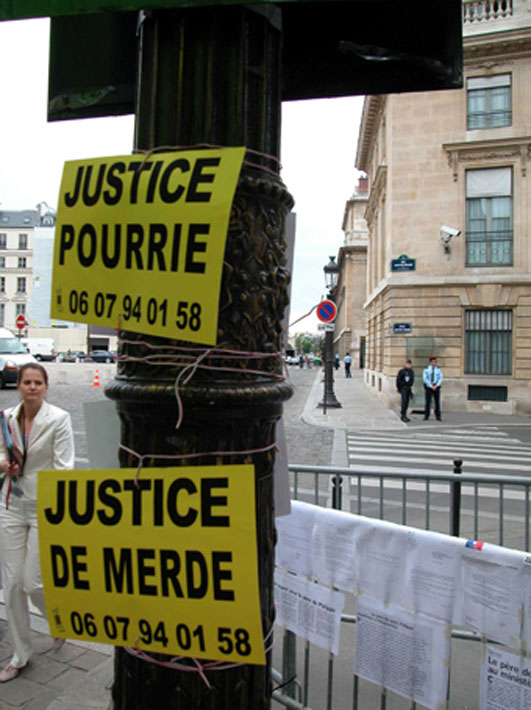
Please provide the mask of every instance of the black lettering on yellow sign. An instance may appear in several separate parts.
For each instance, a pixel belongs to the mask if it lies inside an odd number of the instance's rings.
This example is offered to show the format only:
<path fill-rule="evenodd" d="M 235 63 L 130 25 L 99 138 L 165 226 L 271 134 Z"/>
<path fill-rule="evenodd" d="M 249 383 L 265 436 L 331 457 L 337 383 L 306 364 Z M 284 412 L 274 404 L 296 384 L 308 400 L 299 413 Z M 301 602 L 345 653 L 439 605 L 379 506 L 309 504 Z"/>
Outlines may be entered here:
<path fill-rule="evenodd" d="M 45 507 L 44 514 L 47 522 L 53 525 L 59 525 L 68 517 L 74 524 L 84 526 L 90 524 L 96 516 L 102 525 L 113 526 L 123 522 L 140 527 L 150 515 L 155 526 L 164 526 L 167 522 L 166 515 L 174 526 L 187 528 L 199 521 L 202 527 L 230 527 L 230 517 L 219 510 L 228 506 L 227 492 L 229 487 L 228 477 L 202 478 L 198 487 L 191 478 L 179 477 L 167 484 L 162 478 L 152 479 L 126 479 L 122 482 L 111 478 L 102 480 L 96 487 L 96 480 L 58 480 L 56 485 L 55 508 Z M 129 520 L 123 520 L 124 510 L 131 516 Z"/>
<path fill-rule="evenodd" d="M 194 223 L 186 225 L 184 267 L 179 266 L 179 257 L 183 224 L 174 224 L 172 229 L 163 224 L 155 223 L 145 227 L 139 223 L 115 224 L 102 224 L 99 231 L 93 224 L 86 223 L 77 230 L 73 224 L 63 224 L 60 231 L 59 266 L 72 265 L 72 260 L 86 268 L 92 267 L 96 262 L 111 270 L 119 265 L 129 270 L 183 272 L 201 274 L 205 273 L 205 263 L 197 255 L 206 253 L 207 243 L 201 236 L 208 237 L 210 230 L 210 224 Z"/>
<path fill-rule="evenodd" d="M 188 340 L 205 345 L 215 345 L 217 340 L 221 280 L 230 213 L 245 149 L 233 148 L 158 152 L 153 155 L 117 156 L 65 162 L 60 189 L 53 266 L 51 317 L 117 328 L 121 320 L 127 329 L 136 332 Z"/>
<path fill-rule="evenodd" d="M 104 584 L 106 593 L 119 593 L 194 599 L 204 599 L 211 587 L 213 599 L 220 601 L 234 601 L 234 590 L 223 585 L 232 581 L 232 570 L 221 565 L 231 565 L 233 554 L 229 551 L 212 551 L 208 556 L 197 550 L 188 550 L 181 552 L 171 549 L 162 549 L 158 550 L 142 548 L 138 549 L 103 547 Z"/>
<path fill-rule="evenodd" d="M 40 561 L 51 633 L 55 636 L 82 639 L 124 646 L 136 645 L 146 651 L 218 660 L 263 664 L 265 660 L 258 582 L 254 467 L 249 465 L 146 468 L 139 477 L 135 469 L 39 472 L 37 497 Z"/>
<path fill-rule="evenodd" d="M 219 167 L 220 157 L 196 158 L 192 163 L 186 158 L 177 158 L 165 166 L 163 170 L 164 161 L 160 160 L 152 162 L 139 160 L 130 162 L 128 168 L 122 160 L 112 163 L 101 163 L 98 170 L 93 174 L 93 165 L 80 165 L 77 170 L 74 183 L 69 191 L 64 190 L 64 205 L 70 209 L 80 203 L 89 207 L 94 207 L 101 201 L 110 206 L 116 205 L 121 199 L 127 186 L 123 177 L 128 171 L 133 173 L 126 198 L 130 204 L 153 203 L 157 195 L 165 204 L 173 204 L 182 199 L 186 203 L 210 202 L 212 192 L 201 188 L 204 185 L 213 184 L 216 174 L 207 170 Z M 189 178 L 183 180 L 183 175 L 189 174 Z"/>
<path fill-rule="evenodd" d="M 106 593 L 135 594 L 146 596 L 157 596 L 194 599 L 204 599 L 211 587 L 213 600 L 222 601 L 235 601 L 234 589 L 226 586 L 232 582 L 232 551 L 213 551 L 206 555 L 198 550 L 187 550 L 180 552 L 174 549 L 120 548 L 104 547 L 102 553 L 104 584 Z M 80 575 L 87 574 L 87 546 L 65 546 L 54 544 L 50 546 L 51 569 L 54 587 L 63 588 L 71 584 L 75 589 L 90 590 L 90 581 Z"/>
<path fill-rule="evenodd" d="M 74 588 L 89 590 L 90 586 L 89 580 L 85 579 L 81 579 L 80 575 L 87 572 L 87 562 L 79 559 L 87 556 L 87 546 L 70 546 L 70 557 L 63 546 L 55 544 L 50 546 L 52 575 L 53 575 L 54 583 L 59 588 L 68 586 L 70 579 Z"/>

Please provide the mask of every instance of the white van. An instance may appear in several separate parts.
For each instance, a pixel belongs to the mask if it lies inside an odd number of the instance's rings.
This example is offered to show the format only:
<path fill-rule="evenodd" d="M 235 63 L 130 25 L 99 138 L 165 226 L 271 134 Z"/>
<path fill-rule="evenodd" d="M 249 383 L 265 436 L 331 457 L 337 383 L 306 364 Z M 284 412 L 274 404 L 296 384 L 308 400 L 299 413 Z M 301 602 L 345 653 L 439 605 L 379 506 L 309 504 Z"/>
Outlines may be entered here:
<path fill-rule="evenodd" d="M 34 356 L 37 361 L 55 361 L 56 357 L 56 348 L 54 340 L 50 338 L 26 337 L 28 338 L 22 338 L 22 341 L 30 353 Z"/>
<path fill-rule="evenodd" d="M 4 389 L 7 383 L 16 383 L 17 377 L 18 367 L 29 362 L 36 362 L 35 358 L 29 353 L 24 345 L 19 338 L 15 337 L 13 333 L 9 330 L 4 328 L 0 328 L 0 388 Z"/>

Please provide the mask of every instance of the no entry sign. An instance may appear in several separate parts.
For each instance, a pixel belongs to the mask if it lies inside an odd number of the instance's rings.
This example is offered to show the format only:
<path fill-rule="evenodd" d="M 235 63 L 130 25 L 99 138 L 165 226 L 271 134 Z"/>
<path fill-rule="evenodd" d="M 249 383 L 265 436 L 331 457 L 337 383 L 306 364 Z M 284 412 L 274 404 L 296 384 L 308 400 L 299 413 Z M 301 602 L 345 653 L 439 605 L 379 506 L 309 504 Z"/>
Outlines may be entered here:
<path fill-rule="evenodd" d="M 22 330 L 26 325 L 26 320 L 24 316 L 22 315 L 17 316 L 17 317 L 15 322 L 18 329 Z"/>
<path fill-rule="evenodd" d="M 331 323 L 335 318 L 337 313 L 337 309 L 336 305 L 333 301 L 329 300 L 324 300 L 318 305 L 317 310 L 317 316 L 321 322 L 327 323 Z"/>

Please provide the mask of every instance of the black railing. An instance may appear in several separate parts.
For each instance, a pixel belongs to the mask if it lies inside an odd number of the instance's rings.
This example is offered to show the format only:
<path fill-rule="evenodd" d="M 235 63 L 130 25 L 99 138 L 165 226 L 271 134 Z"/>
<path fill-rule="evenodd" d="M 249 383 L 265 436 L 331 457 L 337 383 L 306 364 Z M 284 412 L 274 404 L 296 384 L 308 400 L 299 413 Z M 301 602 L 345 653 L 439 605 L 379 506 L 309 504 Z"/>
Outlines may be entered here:
<path fill-rule="evenodd" d="M 502 110 L 495 110 L 483 112 L 473 112 L 469 111 L 467 121 L 467 126 L 468 130 L 483 128 L 507 126 L 512 124 L 512 112 L 509 108 Z"/>
<path fill-rule="evenodd" d="M 512 230 L 486 231 L 466 231 L 466 266 L 511 266 L 513 262 L 513 231 Z"/>

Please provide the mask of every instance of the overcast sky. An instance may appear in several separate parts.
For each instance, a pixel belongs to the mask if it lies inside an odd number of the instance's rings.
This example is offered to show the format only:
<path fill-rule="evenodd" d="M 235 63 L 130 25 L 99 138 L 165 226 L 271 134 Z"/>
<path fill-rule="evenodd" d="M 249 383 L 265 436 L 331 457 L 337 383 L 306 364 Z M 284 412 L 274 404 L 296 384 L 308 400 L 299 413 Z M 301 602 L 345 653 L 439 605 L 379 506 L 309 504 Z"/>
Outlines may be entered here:
<path fill-rule="evenodd" d="M 0 209 L 32 209 L 42 200 L 55 207 L 64 160 L 130 153 L 132 145 L 133 121 L 132 116 L 46 123 L 49 24 L 47 19 L 0 23 Z M 363 98 L 353 98 L 283 103 L 282 138 L 282 177 L 296 201 L 297 227 L 290 322 L 307 312 L 319 301 L 325 290 L 323 268 L 330 255 L 336 254 L 344 239 L 341 227 L 345 203 L 352 193 L 357 182 L 358 173 L 353 166 Z M 295 326 L 294 331 L 316 331 L 317 319 L 313 316 Z"/>

